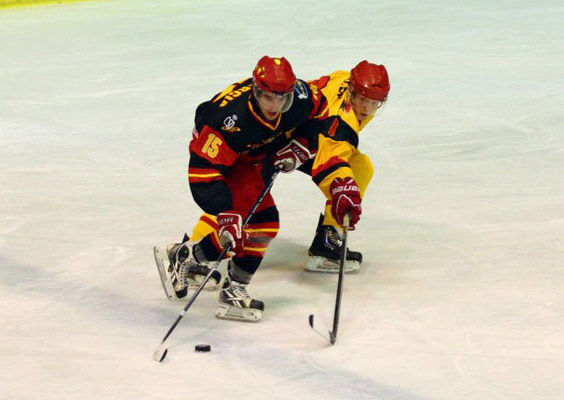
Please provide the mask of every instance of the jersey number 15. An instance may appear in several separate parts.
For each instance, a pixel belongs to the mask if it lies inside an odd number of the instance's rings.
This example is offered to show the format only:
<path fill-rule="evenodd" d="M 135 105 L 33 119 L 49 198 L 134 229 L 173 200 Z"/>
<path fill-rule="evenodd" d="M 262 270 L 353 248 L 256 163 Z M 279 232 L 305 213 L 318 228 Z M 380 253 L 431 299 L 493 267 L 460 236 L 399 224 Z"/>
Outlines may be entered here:
<path fill-rule="evenodd" d="M 216 134 L 210 133 L 202 149 L 202 152 L 206 154 L 211 158 L 215 158 L 218 154 L 219 150 L 219 147 L 223 142 L 220 138 L 215 135 Z"/>

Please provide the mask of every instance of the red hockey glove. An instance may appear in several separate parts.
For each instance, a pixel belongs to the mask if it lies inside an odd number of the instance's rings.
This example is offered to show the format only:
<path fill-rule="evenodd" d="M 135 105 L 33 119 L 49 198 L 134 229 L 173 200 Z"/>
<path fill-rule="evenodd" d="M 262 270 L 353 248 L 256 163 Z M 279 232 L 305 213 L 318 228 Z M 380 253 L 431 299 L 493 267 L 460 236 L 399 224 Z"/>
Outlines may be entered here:
<path fill-rule="evenodd" d="M 293 171 L 307 161 L 312 155 L 310 151 L 307 147 L 307 140 L 304 138 L 295 138 L 291 142 L 274 154 L 272 161 L 275 168 L 281 168 L 283 173 L 288 173 Z"/>
<path fill-rule="evenodd" d="M 354 230 L 355 225 L 359 221 L 362 210 L 361 207 L 361 200 L 359 188 L 353 178 L 335 178 L 330 187 L 330 193 L 332 197 L 332 203 L 331 210 L 334 217 L 342 227 L 345 214 L 350 213 L 350 218 L 349 229 Z"/>
<path fill-rule="evenodd" d="M 217 219 L 219 227 L 218 233 L 220 238 L 221 245 L 224 247 L 230 244 L 230 251 L 234 252 L 236 256 L 242 256 L 246 233 L 243 230 L 242 223 L 243 219 L 241 214 L 235 211 L 229 211 L 218 214 Z"/>

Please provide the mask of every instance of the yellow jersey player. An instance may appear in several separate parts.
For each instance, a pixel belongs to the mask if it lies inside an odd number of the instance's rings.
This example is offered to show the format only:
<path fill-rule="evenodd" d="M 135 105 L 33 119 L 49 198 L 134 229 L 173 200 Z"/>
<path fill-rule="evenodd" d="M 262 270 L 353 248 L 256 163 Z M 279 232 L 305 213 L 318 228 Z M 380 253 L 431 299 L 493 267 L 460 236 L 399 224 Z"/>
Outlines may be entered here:
<path fill-rule="evenodd" d="M 338 71 L 309 83 L 313 90 L 321 93 L 327 102 L 324 119 L 309 123 L 305 128 L 311 136 L 311 146 L 317 149 L 316 157 L 299 169 L 303 172 L 309 173 L 326 197 L 325 213 L 321 215 L 314 239 L 309 249 L 309 260 L 305 270 L 316 272 L 338 272 L 340 255 L 342 244 L 339 233 L 345 214 L 350 214 L 350 230 L 354 229 L 360 218 L 362 198 L 373 176 L 374 168 L 370 158 L 358 149 L 360 132 L 374 117 L 387 100 L 390 86 L 387 70 L 384 66 L 362 61 L 350 71 Z M 358 272 L 362 260 L 361 253 L 348 250 L 345 272 Z"/>

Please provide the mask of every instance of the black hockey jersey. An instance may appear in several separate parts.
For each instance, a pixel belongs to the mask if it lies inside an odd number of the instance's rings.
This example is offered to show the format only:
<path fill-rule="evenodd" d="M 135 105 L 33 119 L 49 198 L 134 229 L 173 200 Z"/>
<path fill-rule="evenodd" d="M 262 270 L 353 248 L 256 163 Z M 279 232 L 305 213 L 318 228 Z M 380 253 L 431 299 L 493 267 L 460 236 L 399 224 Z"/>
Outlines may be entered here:
<path fill-rule="evenodd" d="M 232 208 L 231 194 L 225 182 L 229 175 L 230 168 L 236 163 L 239 157 L 256 157 L 257 161 L 263 163 L 267 170 L 271 168 L 269 158 L 272 153 L 289 142 L 295 129 L 311 119 L 324 117 L 320 114 L 327 109 L 324 97 L 312 91 L 308 84 L 301 80 L 297 81 L 292 105 L 288 111 L 281 113 L 275 121 L 268 121 L 262 115 L 258 104 L 253 94 L 251 77 L 231 85 L 208 101 L 199 105 L 196 111 L 193 135 L 190 145 L 189 182 L 194 199 L 204 212 L 215 215 Z"/>

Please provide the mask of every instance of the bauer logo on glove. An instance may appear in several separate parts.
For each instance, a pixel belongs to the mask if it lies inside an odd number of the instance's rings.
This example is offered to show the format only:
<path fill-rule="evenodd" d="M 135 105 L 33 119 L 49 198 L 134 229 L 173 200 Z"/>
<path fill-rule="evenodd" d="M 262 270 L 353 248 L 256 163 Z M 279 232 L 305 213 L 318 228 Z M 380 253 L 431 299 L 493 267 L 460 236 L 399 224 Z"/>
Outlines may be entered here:
<path fill-rule="evenodd" d="M 349 229 L 354 230 L 356 224 L 360 220 L 360 216 L 362 212 L 360 192 L 358 186 L 352 177 L 348 177 L 346 178 L 335 178 L 330 187 L 330 192 L 332 197 L 331 212 L 338 223 L 343 227 L 344 221 L 344 216 L 349 213 L 350 216 Z"/>

